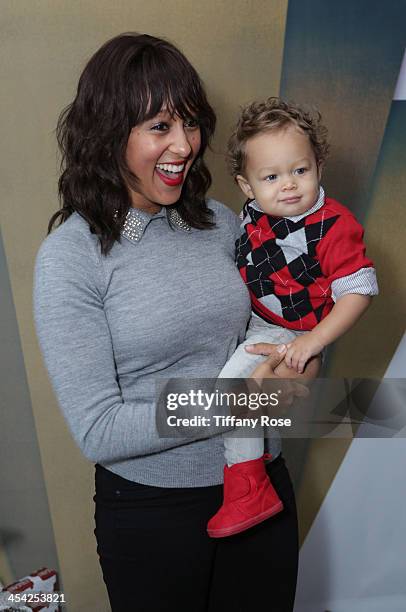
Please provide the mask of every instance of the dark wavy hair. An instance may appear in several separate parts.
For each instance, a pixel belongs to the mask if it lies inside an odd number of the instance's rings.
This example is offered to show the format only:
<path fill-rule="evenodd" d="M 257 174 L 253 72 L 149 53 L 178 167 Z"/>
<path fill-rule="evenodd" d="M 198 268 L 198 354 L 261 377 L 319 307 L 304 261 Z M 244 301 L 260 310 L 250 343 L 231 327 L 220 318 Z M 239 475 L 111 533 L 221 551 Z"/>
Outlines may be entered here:
<path fill-rule="evenodd" d="M 213 227 L 212 212 L 206 205 L 205 196 L 211 184 L 211 176 L 202 156 L 215 130 L 216 116 L 207 99 L 203 85 L 196 71 L 181 52 L 169 42 L 144 34 L 126 33 L 109 40 L 89 60 L 80 78 L 75 99 L 60 115 L 56 131 L 58 143 L 62 154 L 61 173 L 58 185 L 61 208 L 50 219 L 48 229 L 49 234 L 58 218 L 60 226 L 75 210 L 89 223 L 91 232 L 98 236 L 102 253 L 106 255 L 120 236 L 131 202 L 128 185 L 137 185 L 137 178 L 128 168 L 125 157 L 128 138 L 134 126 L 152 118 L 164 108 L 183 119 L 196 118 L 201 130 L 201 147 L 184 183 L 180 198 L 174 205 L 183 219 L 193 227 L 203 229 Z"/>

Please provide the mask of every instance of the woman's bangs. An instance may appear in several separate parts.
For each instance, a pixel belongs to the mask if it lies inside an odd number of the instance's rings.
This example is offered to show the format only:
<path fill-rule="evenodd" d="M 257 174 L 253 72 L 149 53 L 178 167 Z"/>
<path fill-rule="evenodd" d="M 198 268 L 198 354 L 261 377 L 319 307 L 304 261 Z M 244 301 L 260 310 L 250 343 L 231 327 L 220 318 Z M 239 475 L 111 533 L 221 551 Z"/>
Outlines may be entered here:
<path fill-rule="evenodd" d="M 168 70 L 165 75 L 160 71 L 158 78 L 148 81 L 144 80 L 137 92 L 138 102 L 137 106 L 139 110 L 138 123 L 148 120 L 154 117 L 164 109 L 168 111 L 171 116 L 177 115 L 184 120 L 194 117 L 199 118 L 206 114 L 204 101 L 200 99 L 195 83 L 191 83 L 189 78 L 180 78 L 179 74 L 168 74 Z"/>
<path fill-rule="evenodd" d="M 142 56 L 142 61 L 133 65 L 131 100 L 135 122 L 133 125 L 141 123 L 154 117 L 164 109 L 168 111 L 172 116 L 176 115 L 185 120 L 194 117 L 205 124 L 210 122 L 212 111 L 208 104 L 198 76 L 192 66 L 178 53 L 160 47 L 145 49 Z"/>
<path fill-rule="evenodd" d="M 166 104 L 168 109 L 172 115 L 176 114 L 184 120 L 194 117 L 198 119 L 205 113 L 204 110 L 202 100 L 200 100 L 197 92 L 195 83 L 191 83 L 188 78 L 181 79 L 180 83 L 178 78 L 172 78 L 169 76 L 166 83 Z"/>

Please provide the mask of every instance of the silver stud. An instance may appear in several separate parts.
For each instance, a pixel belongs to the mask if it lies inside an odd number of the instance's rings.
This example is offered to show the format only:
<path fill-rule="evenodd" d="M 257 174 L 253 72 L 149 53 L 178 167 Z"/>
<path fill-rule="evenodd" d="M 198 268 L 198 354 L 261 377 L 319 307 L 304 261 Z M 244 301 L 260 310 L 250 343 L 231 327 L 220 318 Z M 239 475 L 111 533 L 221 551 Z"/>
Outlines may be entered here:
<path fill-rule="evenodd" d="M 190 231 L 191 229 L 190 225 L 180 216 L 179 212 L 175 209 L 169 209 L 168 211 L 168 215 L 172 223 L 177 227 L 185 231 Z"/>
<path fill-rule="evenodd" d="M 134 209 L 130 209 L 127 214 L 126 219 L 123 226 L 122 233 L 127 239 L 138 242 L 142 236 L 146 223 L 139 214 Z"/>
<path fill-rule="evenodd" d="M 149 221 L 144 218 L 136 209 L 130 208 L 127 214 L 122 230 L 121 234 L 131 241 L 136 242 L 140 240 Z M 168 209 L 167 214 L 171 222 L 175 227 L 184 231 L 190 231 L 191 229 L 190 225 L 183 219 L 176 209 Z"/>

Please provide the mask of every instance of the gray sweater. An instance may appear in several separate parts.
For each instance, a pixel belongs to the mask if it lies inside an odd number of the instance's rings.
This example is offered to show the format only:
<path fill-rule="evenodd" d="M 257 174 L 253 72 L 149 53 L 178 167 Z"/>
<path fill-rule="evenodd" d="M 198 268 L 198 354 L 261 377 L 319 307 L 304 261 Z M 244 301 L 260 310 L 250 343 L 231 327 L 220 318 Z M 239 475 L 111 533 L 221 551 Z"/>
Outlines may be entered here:
<path fill-rule="evenodd" d="M 234 263 L 235 241 L 239 234 L 239 219 L 230 209 L 213 200 L 207 202 L 215 213 L 216 228 L 210 230 L 184 229 L 181 222 L 170 228 L 165 208 L 154 216 L 132 209 L 121 243 L 116 243 L 107 257 L 101 256 L 98 238 L 90 232 L 87 222 L 77 212 L 45 239 L 37 255 L 34 283 L 34 314 L 40 345 L 55 393 L 75 440 L 87 458 L 130 480 L 155 486 L 178 487 L 208 486 L 222 482 L 223 446 L 221 436 L 193 441 L 189 438 L 159 438 L 155 423 L 155 385 L 159 378 L 192 378 L 215 377 L 244 335 L 250 312 L 249 295 Z"/>

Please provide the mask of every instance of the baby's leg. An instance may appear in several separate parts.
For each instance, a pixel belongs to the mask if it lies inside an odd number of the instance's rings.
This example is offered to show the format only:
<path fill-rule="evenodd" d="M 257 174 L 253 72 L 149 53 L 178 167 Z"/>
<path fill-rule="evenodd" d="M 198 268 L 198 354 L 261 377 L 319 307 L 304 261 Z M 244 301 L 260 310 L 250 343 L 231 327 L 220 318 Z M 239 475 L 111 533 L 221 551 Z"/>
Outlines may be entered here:
<path fill-rule="evenodd" d="M 292 331 L 278 326 L 266 323 L 257 317 L 253 317 L 250 322 L 245 339 L 237 348 L 231 357 L 226 363 L 219 375 L 219 378 L 244 378 L 250 376 L 255 367 L 267 359 L 267 356 L 248 353 L 244 348 L 248 345 L 263 342 L 271 343 L 276 345 L 290 342 L 296 338 L 296 334 Z"/>
<path fill-rule="evenodd" d="M 224 469 L 224 497 L 223 504 L 217 513 L 210 520 L 207 527 L 208 532 L 211 537 L 223 537 L 238 533 L 261 522 L 279 512 L 283 509 L 283 504 L 271 483 L 265 469 L 263 428 L 250 428 L 238 427 L 232 432 L 224 436 L 225 458 L 228 465 Z M 220 373 L 220 378 L 247 378 L 259 363 L 267 357 L 247 353 L 244 348 L 248 344 L 259 342 L 267 342 L 275 344 L 288 341 L 280 337 L 279 328 L 268 326 L 252 317 L 245 342 L 238 347 L 236 351 Z M 255 417 L 254 411 L 251 417 Z"/>
<path fill-rule="evenodd" d="M 245 346 L 259 342 L 265 342 L 273 344 L 280 344 L 290 342 L 296 337 L 294 332 L 277 326 L 267 324 L 257 317 L 252 317 L 245 340 L 236 350 L 219 374 L 219 378 L 244 378 L 250 376 L 257 365 L 267 359 L 267 356 L 250 354 L 245 350 Z M 225 458 L 229 467 L 234 464 L 259 458 L 264 455 L 264 444 L 263 429 L 257 426 L 254 430 L 247 428 L 238 428 L 224 436 Z M 251 416 L 255 417 L 254 411 Z"/>

